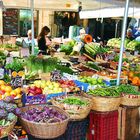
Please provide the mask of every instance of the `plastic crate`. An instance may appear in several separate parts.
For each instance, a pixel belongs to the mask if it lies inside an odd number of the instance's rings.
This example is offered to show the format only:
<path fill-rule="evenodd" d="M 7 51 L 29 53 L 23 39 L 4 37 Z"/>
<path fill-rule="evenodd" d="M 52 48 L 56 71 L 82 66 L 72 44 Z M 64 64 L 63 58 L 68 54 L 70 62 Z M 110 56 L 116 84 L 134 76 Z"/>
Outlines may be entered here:
<path fill-rule="evenodd" d="M 110 86 L 115 86 L 117 83 L 117 79 L 112 79 L 108 82 L 110 82 Z M 128 83 L 128 79 L 126 78 L 121 78 L 120 81 L 121 84 L 127 84 Z"/>
<path fill-rule="evenodd" d="M 95 85 L 91 85 L 87 83 L 82 82 L 77 80 L 74 80 L 75 83 L 77 87 L 78 87 L 85 92 L 87 92 L 91 89 L 92 90 L 98 87 Z M 104 82 L 106 86 L 110 86 L 110 83 L 107 81 L 103 80 L 103 82 Z"/>
<path fill-rule="evenodd" d="M 49 102 L 51 99 L 56 98 L 61 96 L 65 96 L 67 94 L 64 92 L 60 92 L 62 93 L 57 93 L 47 94 L 46 97 L 46 102 Z"/>
<path fill-rule="evenodd" d="M 89 140 L 117 140 L 118 138 L 118 111 L 113 111 L 111 112 L 104 113 L 92 112 L 90 114 L 90 121 L 89 136 L 88 134 Z"/>
<path fill-rule="evenodd" d="M 74 82 L 76 85 L 78 87 L 82 90 L 86 92 L 88 89 L 89 84 L 87 83 L 82 82 L 77 80 L 74 80 Z"/>
<path fill-rule="evenodd" d="M 99 76 L 99 77 L 104 79 L 105 84 L 108 86 L 116 86 L 117 82 L 117 79 L 115 78 L 113 79 L 106 76 Z M 121 76 L 120 80 L 120 83 L 123 84 L 127 84 L 128 82 L 128 77 L 127 76 L 123 76 L 123 79 Z"/>
<path fill-rule="evenodd" d="M 33 96 L 27 96 L 24 92 L 22 100 L 24 106 L 27 105 L 39 104 L 43 104 L 46 103 L 46 99 L 45 95 L 42 94 Z"/>
<path fill-rule="evenodd" d="M 85 140 L 86 139 L 86 135 L 89 123 L 89 119 L 87 118 L 85 119 L 84 119 L 80 121 L 70 121 L 68 124 L 68 126 L 66 132 L 65 131 L 66 140 Z"/>
<path fill-rule="evenodd" d="M 47 95 L 43 94 L 32 96 L 27 96 L 24 92 L 22 99 L 23 106 L 28 105 L 39 104 L 43 104 L 47 103 L 53 98 L 63 96 L 67 94 L 63 92 L 62 93 L 58 93 L 48 94 Z"/>

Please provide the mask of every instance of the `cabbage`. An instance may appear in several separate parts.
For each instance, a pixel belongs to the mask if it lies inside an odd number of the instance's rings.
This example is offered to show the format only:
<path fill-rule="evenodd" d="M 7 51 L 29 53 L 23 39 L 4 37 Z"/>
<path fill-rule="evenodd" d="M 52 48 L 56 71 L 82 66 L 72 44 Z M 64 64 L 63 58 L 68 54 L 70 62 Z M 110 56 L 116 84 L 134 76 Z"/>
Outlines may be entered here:
<path fill-rule="evenodd" d="M 46 106 L 45 105 L 42 109 L 38 109 L 34 108 L 26 111 L 27 112 L 23 112 L 20 114 L 21 118 L 23 118 L 29 121 L 38 122 L 45 123 L 47 122 L 52 123 L 59 122 L 63 120 L 67 119 L 67 116 L 66 116 L 62 114 L 56 110 L 48 107 Z"/>

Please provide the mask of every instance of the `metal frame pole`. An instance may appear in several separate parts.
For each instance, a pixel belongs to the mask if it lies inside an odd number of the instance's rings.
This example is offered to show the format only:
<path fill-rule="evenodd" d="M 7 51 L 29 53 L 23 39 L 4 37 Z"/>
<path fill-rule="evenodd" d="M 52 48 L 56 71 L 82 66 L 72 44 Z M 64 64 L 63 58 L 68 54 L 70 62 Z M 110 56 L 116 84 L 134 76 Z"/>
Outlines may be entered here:
<path fill-rule="evenodd" d="M 30 0 L 31 11 L 32 23 L 31 29 L 32 31 L 32 55 L 34 55 L 34 44 L 35 46 L 34 41 L 34 0 Z"/>
<path fill-rule="evenodd" d="M 117 19 L 115 20 L 116 24 L 115 33 L 115 39 L 117 36 L 118 30 L 118 26 L 119 20 Z"/>
<path fill-rule="evenodd" d="M 125 10 L 124 15 L 123 24 L 122 31 L 121 42 L 121 46 L 119 60 L 118 70 L 117 81 L 117 85 L 121 84 L 120 83 L 120 79 L 122 66 L 122 62 L 124 47 L 125 43 L 125 39 L 126 29 L 128 14 L 129 6 L 129 0 L 126 0 Z"/>

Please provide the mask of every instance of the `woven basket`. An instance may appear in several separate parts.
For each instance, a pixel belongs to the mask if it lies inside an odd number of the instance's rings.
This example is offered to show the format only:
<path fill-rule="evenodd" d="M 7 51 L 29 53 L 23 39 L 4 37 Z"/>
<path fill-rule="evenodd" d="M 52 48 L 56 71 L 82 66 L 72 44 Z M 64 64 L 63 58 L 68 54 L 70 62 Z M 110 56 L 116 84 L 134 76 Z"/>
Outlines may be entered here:
<path fill-rule="evenodd" d="M 69 117 L 67 113 L 66 113 L 62 110 L 59 108 L 54 106 L 50 106 L 50 107 L 55 109 L 61 113 L 67 116 L 67 119 L 63 121 L 55 123 L 40 123 L 32 122 L 22 118 L 20 118 L 22 126 L 23 126 L 28 133 L 35 137 L 42 139 L 52 139 L 58 137 L 63 134 L 64 134 L 67 127 L 68 121 L 69 121 Z M 28 106 L 21 108 L 21 111 L 24 112 L 30 109 L 35 108 L 41 108 L 39 109 L 44 108 L 42 107 L 46 105 L 31 105 L 33 106 Z"/>
<path fill-rule="evenodd" d="M 121 101 L 121 105 L 128 106 L 140 106 L 140 95 L 134 95 L 134 98 L 132 94 L 131 96 L 126 94 L 125 95 L 123 94 Z"/>
<path fill-rule="evenodd" d="M 16 119 L 7 126 L 4 127 L 0 126 L 0 139 L 5 137 L 9 135 L 9 133 L 13 130 L 14 126 L 15 125 L 17 121 L 17 116 Z"/>
<path fill-rule="evenodd" d="M 77 105 L 79 106 L 75 105 L 69 105 L 64 103 L 60 103 L 60 102 L 54 99 L 51 100 L 52 104 L 59 107 L 64 110 L 68 113 L 69 113 L 70 118 L 72 121 L 77 120 L 75 121 L 85 119 L 88 115 L 91 109 L 92 105 L 92 103 L 90 99 L 84 97 L 76 96 L 77 97 L 83 100 L 88 102 L 90 104 L 86 106 L 82 106 L 84 107 Z"/>
<path fill-rule="evenodd" d="M 119 107 L 121 102 L 121 97 L 107 97 L 95 96 L 89 95 L 85 94 L 87 95 L 84 94 L 85 96 L 90 98 L 91 99 L 92 99 L 93 106 L 92 104 L 92 110 L 102 112 L 106 112 L 111 111 L 118 110 Z"/>
<path fill-rule="evenodd" d="M 14 102 L 18 107 L 22 107 L 23 106 L 22 99 L 24 97 L 20 97 L 22 98 L 14 99 Z M 23 95 L 22 94 L 22 96 L 23 96 Z"/>

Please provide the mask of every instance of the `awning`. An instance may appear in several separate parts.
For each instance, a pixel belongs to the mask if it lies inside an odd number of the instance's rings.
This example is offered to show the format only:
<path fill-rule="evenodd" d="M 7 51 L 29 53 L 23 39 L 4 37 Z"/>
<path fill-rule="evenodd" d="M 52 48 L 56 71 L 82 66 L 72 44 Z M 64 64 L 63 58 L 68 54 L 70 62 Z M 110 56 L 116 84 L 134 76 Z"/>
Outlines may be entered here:
<path fill-rule="evenodd" d="M 54 10 L 61 10 L 59 11 L 65 10 L 72 11 L 76 11 L 78 10 L 79 2 L 81 2 L 82 8 L 84 10 L 93 10 L 105 8 L 118 7 L 124 7 L 125 3 L 125 0 L 34 0 L 34 8 L 37 9 Z M 30 8 L 30 0 L 2 0 L 6 8 L 21 8 L 25 9 L 26 8 Z M 140 0 L 133 0 L 130 4 L 130 6 L 140 7 Z M 123 12 L 122 13 L 123 15 Z"/>
<path fill-rule="evenodd" d="M 80 14 L 80 18 L 83 19 L 99 18 L 115 17 L 123 17 L 124 15 L 124 9 L 123 7 L 120 7 L 116 8 L 106 8 L 102 9 L 94 10 L 81 11 Z M 135 8 L 131 7 L 129 8 L 128 17 L 135 17 L 139 18 L 138 17 L 140 18 L 140 8 Z"/>

